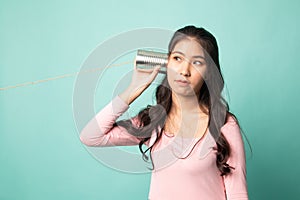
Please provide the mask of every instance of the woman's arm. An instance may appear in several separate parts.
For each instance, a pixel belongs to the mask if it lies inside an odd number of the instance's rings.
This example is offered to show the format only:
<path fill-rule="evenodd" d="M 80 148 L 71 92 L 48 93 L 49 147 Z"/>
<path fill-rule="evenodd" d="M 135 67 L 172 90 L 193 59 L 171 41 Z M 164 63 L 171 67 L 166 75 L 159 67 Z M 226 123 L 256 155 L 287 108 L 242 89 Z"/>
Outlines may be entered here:
<path fill-rule="evenodd" d="M 134 136 L 128 133 L 128 132 L 124 127 L 118 126 L 113 126 L 117 119 L 128 109 L 130 104 L 148 87 L 155 78 L 158 73 L 160 66 L 158 66 L 154 69 L 146 70 L 138 70 L 134 65 L 132 80 L 128 88 L 124 92 L 117 96 L 95 116 L 82 130 L 80 135 L 80 139 L 85 145 L 90 146 L 120 146 L 135 145 L 139 144 L 140 140 Z M 131 119 L 133 126 L 138 126 L 139 123 L 136 117 Z"/>
<path fill-rule="evenodd" d="M 80 135 L 80 139 L 82 143 L 88 146 L 120 146 L 135 145 L 139 144 L 140 140 L 134 136 L 128 133 L 124 127 L 118 126 L 112 126 L 116 121 L 130 106 L 122 99 L 118 96 L 117 96 L 107 105 L 91 120 L 88 123 L 82 130 Z M 132 119 L 133 125 L 137 124 L 136 120 Z"/>
<path fill-rule="evenodd" d="M 248 196 L 246 176 L 246 167 L 245 154 L 244 145 L 242 137 L 238 123 L 231 116 L 227 123 L 223 126 L 221 130 L 224 135 L 229 143 L 231 150 L 231 154 L 229 158 L 227 163 L 236 169 L 232 169 L 232 173 L 224 176 L 224 183 L 226 192 L 227 200 L 248 200 Z"/>

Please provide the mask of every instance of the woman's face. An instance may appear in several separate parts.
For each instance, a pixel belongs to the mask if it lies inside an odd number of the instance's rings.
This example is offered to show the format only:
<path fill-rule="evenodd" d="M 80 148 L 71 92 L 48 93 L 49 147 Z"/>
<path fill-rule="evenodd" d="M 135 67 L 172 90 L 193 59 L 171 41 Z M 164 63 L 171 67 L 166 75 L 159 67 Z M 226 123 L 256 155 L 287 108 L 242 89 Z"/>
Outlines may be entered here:
<path fill-rule="evenodd" d="M 188 38 L 180 41 L 176 44 L 169 57 L 167 68 L 167 75 L 169 84 L 173 92 L 174 92 L 178 95 L 188 96 L 192 96 L 196 94 L 198 96 L 204 81 L 203 79 L 206 69 L 206 64 L 204 56 L 204 52 L 201 46 L 198 42 L 193 39 L 188 39 Z"/>

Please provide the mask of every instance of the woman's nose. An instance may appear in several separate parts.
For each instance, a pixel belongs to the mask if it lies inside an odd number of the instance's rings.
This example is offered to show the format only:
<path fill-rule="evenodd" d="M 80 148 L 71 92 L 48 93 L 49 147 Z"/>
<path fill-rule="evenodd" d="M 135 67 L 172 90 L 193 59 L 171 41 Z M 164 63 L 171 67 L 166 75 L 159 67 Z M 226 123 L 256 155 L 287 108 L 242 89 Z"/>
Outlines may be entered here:
<path fill-rule="evenodd" d="M 184 76 L 190 76 L 190 66 L 191 68 L 189 61 L 185 60 L 181 63 L 180 72 L 180 74 Z"/>

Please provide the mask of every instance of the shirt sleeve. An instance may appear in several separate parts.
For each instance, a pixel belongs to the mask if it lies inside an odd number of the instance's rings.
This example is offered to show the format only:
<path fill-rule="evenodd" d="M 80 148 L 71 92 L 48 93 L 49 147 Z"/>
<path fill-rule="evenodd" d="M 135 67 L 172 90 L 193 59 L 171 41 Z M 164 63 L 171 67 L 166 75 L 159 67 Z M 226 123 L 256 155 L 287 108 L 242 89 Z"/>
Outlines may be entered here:
<path fill-rule="evenodd" d="M 224 176 L 224 182 L 226 193 L 227 200 L 248 200 L 248 193 L 246 177 L 246 167 L 245 154 L 244 145 L 242 137 L 238 123 L 231 116 L 227 123 L 223 126 L 221 130 L 223 134 L 226 138 L 230 145 L 231 149 L 231 154 L 227 162 L 230 166 L 236 169 L 232 169 L 232 173 Z"/>
<path fill-rule="evenodd" d="M 118 126 L 112 126 L 116 121 L 130 106 L 124 102 L 119 96 L 117 96 L 107 105 L 91 120 L 88 123 L 82 130 L 80 134 L 80 139 L 82 143 L 88 146 L 124 146 L 135 145 L 139 144 L 140 140 L 136 137 L 128 133 L 128 132 L 124 127 Z M 138 123 L 136 118 L 132 118 L 133 125 L 136 125 Z"/>

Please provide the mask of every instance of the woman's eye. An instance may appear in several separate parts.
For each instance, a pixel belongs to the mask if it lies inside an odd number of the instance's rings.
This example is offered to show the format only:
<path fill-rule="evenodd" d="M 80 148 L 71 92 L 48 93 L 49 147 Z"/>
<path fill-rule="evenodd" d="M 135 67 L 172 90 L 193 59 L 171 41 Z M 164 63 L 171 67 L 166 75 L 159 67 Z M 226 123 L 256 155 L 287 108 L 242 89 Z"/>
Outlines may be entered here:
<path fill-rule="evenodd" d="M 177 61 L 181 61 L 181 58 L 177 56 L 174 56 L 173 59 Z"/>
<path fill-rule="evenodd" d="M 204 64 L 200 61 L 194 61 L 193 64 L 196 65 L 201 65 Z"/>

